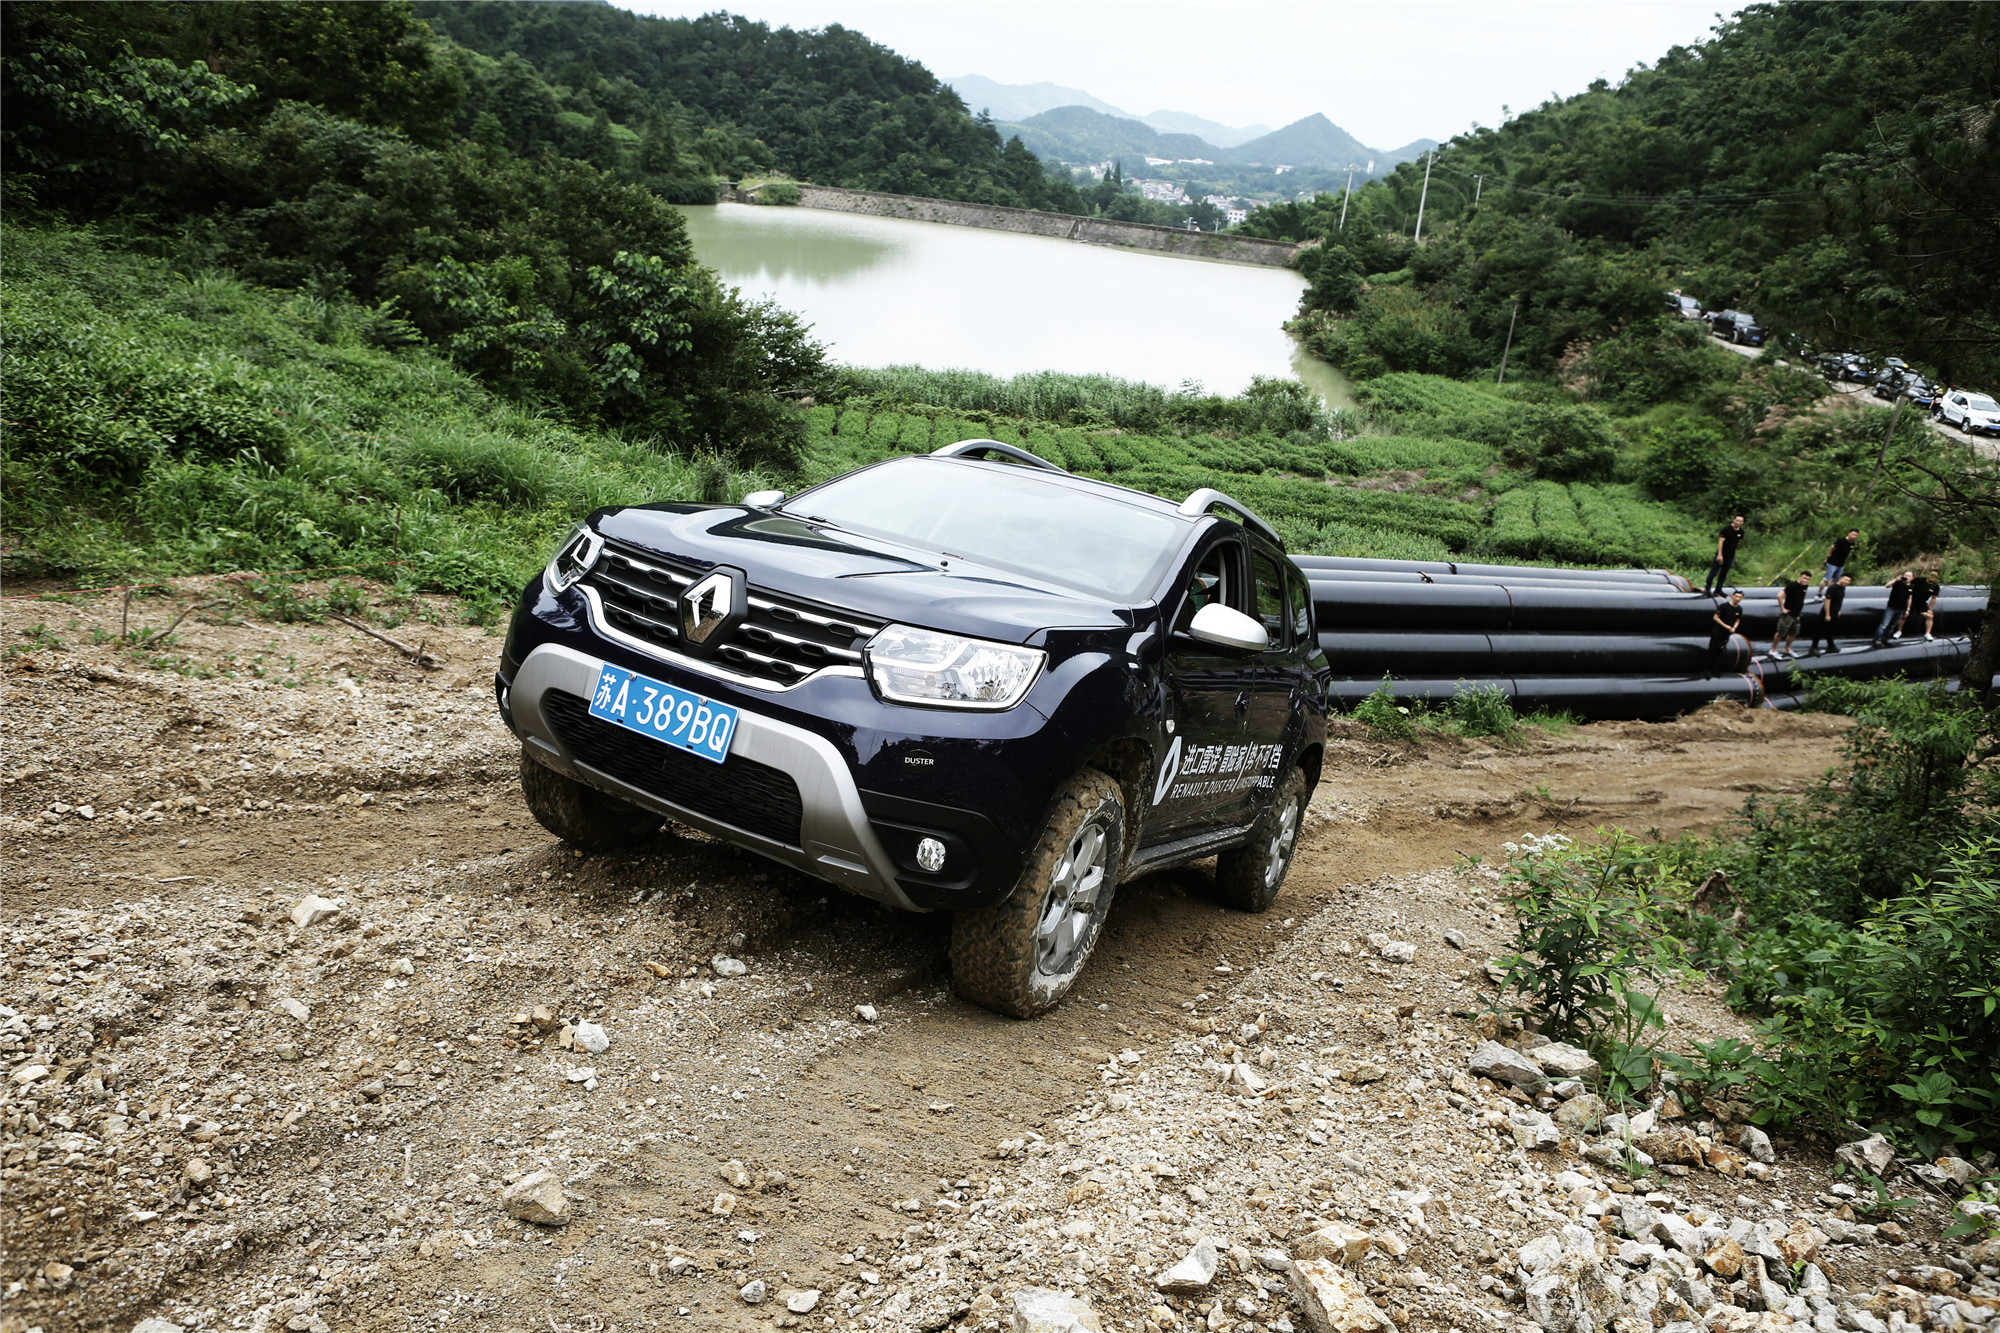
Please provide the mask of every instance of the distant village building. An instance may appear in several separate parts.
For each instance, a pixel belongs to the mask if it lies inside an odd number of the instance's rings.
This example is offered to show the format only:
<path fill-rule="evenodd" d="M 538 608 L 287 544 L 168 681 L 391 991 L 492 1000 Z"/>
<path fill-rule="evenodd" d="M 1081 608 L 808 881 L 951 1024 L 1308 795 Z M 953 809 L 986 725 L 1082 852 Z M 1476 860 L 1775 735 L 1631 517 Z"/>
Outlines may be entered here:
<path fill-rule="evenodd" d="M 1239 225 L 1246 221 L 1249 214 L 1249 209 L 1230 208 L 1225 210 L 1226 225 L 1232 226 Z"/>

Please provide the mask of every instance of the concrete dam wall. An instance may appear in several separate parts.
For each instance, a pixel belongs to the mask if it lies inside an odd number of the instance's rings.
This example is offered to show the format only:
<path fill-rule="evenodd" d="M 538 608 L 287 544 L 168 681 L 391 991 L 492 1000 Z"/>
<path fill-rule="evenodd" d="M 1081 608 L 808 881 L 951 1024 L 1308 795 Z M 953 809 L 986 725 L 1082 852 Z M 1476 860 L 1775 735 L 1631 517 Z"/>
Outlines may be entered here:
<path fill-rule="evenodd" d="M 1084 218 L 1040 211 L 801 184 L 799 206 L 803 207 L 999 230 L 1189 257 L 1276 267 L 1288 266 L 1299 247 L 1289 242 L 1229 236 L 1098 218 Z M 733 197 L 746 198 L 750 192 L 740 192 Z"/>

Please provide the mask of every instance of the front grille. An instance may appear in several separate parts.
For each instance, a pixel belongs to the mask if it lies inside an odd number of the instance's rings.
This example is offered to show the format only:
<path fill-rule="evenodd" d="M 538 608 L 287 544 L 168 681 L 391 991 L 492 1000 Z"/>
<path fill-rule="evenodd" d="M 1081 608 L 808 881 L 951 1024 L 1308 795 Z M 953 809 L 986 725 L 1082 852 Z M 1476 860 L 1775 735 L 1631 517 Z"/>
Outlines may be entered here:
<path fill-rule="evenodd" d="M 796 781 L 783 770 L 732 754 L 719 765 L 589 715 L 587 700 L 565 692 L 551 690 L 543 695 L 541 709 L 566 749 L 582 763 L 685 809 L 794 848 L 801 846 L 802 800 Z"/>
<path fill-rule="evenodd" d="M 861 648 L 882 626 L 838 610 L 750 588 L 747 613 L 712 650 L 714 659 L 734 672 L 781 686 L 791 686 L 827 666 L 861 664 Z M 595 590 L 609 626 L 650 646 L 685 652 L 679 633 L 679 595 L 702 574 L 699 570 L 609 540 L 583 583 Z"/>

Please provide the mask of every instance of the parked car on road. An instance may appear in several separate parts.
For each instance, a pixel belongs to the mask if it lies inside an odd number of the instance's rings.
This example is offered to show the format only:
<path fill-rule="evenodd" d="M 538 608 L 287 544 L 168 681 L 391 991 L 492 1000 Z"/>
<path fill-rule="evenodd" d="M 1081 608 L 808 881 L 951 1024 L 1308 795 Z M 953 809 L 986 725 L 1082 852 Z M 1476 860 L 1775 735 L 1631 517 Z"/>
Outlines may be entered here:
<path fill-rule="evenodd" d="M 1961 390 L 1955 390 L 1943 396 L 1936 405 L 1936 416 L 1943 422 L 1971 434 L 1982 433 L 2000 434 L 2000 404 L 1987 394 Z"/>
<path fill-rule="evenodd" d="M 1874 367 L 1868 359 L 1855 352 L 1829 352 L 1815 358 L 1815 363 L 1825 377 L 1832 382 L 1867 382 L 1872 376 Z"/>
<path fill-rule="evenodd" d="M 1698 321 L 1704 317 L 1704 313 L 1695 298 L 1676 291 L 1667 293 L 1666 306 L 1669 313 L 1682 320 L 1689 321 Z"/>
<path fill-rule="evenodd" d="M 1724 310 L 1708 315 L 1711 333 L 1728 341 L 1739 345 L 1762 346 L 1765 340 L 1765 330 L 1750 313 L 1732 310 Z"/>
<path fill-rule="evenodd" d="M 1217 490 L 1200 489 L 1179 503 L 1069 473 L 1014 445 L 975 439 L 840 474 L 789 499 L 773 490 L 730 504 L 667 503 L 599 509 L 573 531 L 521 596 L 494 683 L 501 715 L 520 740 L 523 797 L 543 827 L 584 850 L 641 842 L 669 818 L 899 910 L 952 912 L 953 983 L 965 998 L 1005 1014 L 1033 1017 L 1062 1000 L 1092 952 L 1119 882 L 1213 855 L 1215 895 L 1229 907 L 1263 912 L 1282 888 L 1325 749 L 1329 668 L 1314 631 L 1310 585 L 1267 522 Z"/>

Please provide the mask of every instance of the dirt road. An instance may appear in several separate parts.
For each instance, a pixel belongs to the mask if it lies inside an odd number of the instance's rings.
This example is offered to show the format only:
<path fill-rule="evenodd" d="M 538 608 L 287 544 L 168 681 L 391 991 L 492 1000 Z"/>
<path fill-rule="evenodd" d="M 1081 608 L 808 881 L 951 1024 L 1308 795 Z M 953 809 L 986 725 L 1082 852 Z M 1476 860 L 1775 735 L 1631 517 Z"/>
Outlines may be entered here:
<path fill-rule="evenodd" d="M 1426 1280 L 1396 1289 L 1397 1309 L 1416 1327 L 1463 1326 L 1484 1256 L 1539 1216 L 1521 1201 L 1520 1169 L 1424 1089 L 1462 1069 L 1478 965 L 1510 935 L 1479 859 L 1526 832 L 1607 822 L 1671 833 L 1726 821 L 1748 793 L 1797 791 L 1833 761 L 1843 720 L 1716 707 L 1675 724 L 1605 724 L 1514 744 L 1383 745 L 1342 721 L 1289 887 L 1268 917 L 1227 913 L 1204 900 L 1200 868 L 1125 885 L 1088 976 L 1058 1014 L 1034 1024 L 1000 1019 L 955 1000 L 945 975 L 946 920 L 888 913 L 692 833 L 589 858 L 559 846 L 523 810 L 487 682 L 498 639 L 417 618 L 389 632 L 448 659 L 430 672 L 342 625 L 191 621 L 178 646 L 147 661 L 95 639 L 118 628 L 119 605 L 107 598 L 79 605 L 9 604 L 0 777 L 7 949 L 0 1027 L 12 1071 L 4 1084 L 6 1329 L 128 1328 L 149 1315 L 210 1329 L 897 1327 L 989 1326 L 1008 1292 L 1033 1280 L 1088 1291 L 1120 1328 L 1150 1317 L 1151 1275 L 1204 1233 L 1252 1248 L 1345 1201 L 1375 1207 L 1361 1181 L 1455 1180 L 1467 1215 L 1493 1209 L 1482 1241 L 1418 1242 Z M 1241 1056 L 1267 1031 L 1264 1063 L 1330 1107 L 1214 1094 L 1202 1062 Z M 569 1217 L 556 1228 L 511 1219 L 501 1191 L 539 1169 L 555 1172 Z M 1239 1271 L 1206 1327 L 1281 1327 L 1282 1300 Z M 1687 992 L 1673 1006 L 1696 1029 L 1733 1022 L 1706 994 Z M 1356 943 L 1385 930 L 1419 946 L 1399 971 Z M 1389 1083 L 1327 1077 L 1360 1058 L 1399 1070 Z M 579 1020 L 609 1036 L 600 1054 L 564 1047 Z M 1753 1189 L 1810 1199 L 1802 1168 Z"/>

